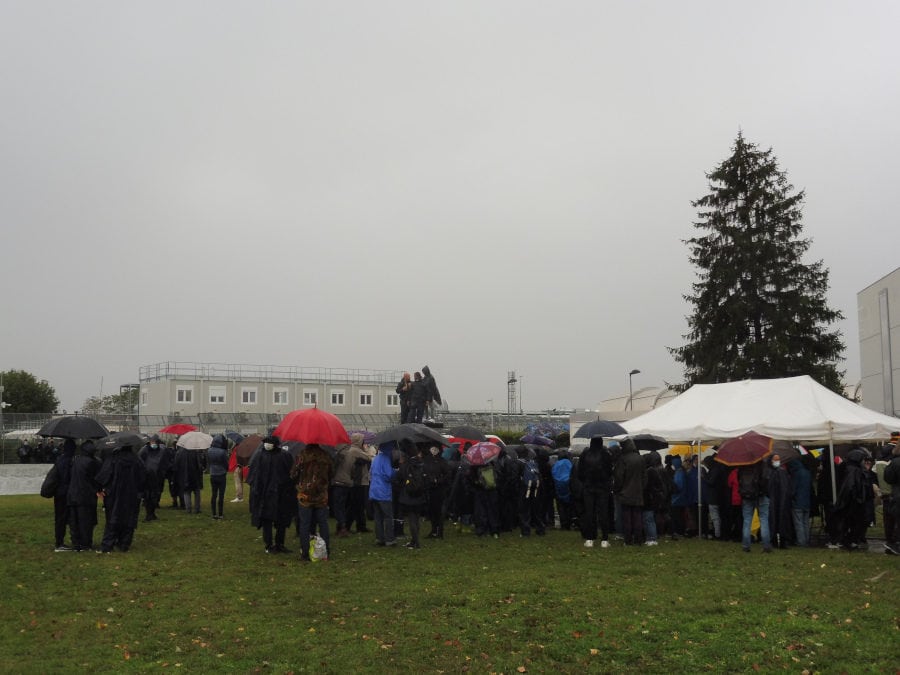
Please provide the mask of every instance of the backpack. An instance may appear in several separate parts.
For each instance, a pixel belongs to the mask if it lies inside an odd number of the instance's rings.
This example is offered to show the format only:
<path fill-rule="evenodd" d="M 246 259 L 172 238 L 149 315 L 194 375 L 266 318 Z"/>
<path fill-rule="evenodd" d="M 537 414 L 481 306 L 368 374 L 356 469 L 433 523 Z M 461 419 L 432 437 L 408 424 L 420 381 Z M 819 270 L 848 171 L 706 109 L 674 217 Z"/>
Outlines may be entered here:
<path fill-rule="evenodd" d="M 497 483 L 494 467 L 490 464 L 481 466 L 477 467 L 476 479 L 478 484 L 484 489 L 489 490 L 496 489 Z"/>
<path fill-rule="evenodd" d="M 540 485 L 540 473 L 535 459 L 528 459 L 526 460 L 520 460 L 524 465 L 521 477 L 522 484 L 526 489 L 526 496 L 531 497 L 535 496 Z"/>
<path fill-rule="evenodd" d="M 422 462 L 409 462 L 407 466 L 406 479 L 404 485 L 408 496 L 412 498 L 417 498 L 424 495 L 426 487 L 424 468 Z"/>
<path fill-rule="evenodd" d="M 571 460 L 558 460 L 553 466 L 551 472 L 557 497 L 561 501 L 567 503 L 571 502 L 572 498 L 570 487 L 570 483 L 572 468 Z"/>
<path fill-rule="evenodd" d="M 738 487 L 740 495 L 743 499 L 755 499 L 764 493 L 761 488 L 761 472 L 758 465 L 742 466 L 738 468 Z"/>

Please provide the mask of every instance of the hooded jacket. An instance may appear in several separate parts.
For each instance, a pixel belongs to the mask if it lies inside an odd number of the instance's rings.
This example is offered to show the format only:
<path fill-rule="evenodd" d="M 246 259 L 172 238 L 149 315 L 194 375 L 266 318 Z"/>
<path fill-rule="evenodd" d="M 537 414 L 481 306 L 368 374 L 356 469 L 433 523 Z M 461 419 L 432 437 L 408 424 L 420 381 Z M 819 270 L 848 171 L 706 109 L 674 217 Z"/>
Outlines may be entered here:
<path fill-rule="evenodd" d="M 612 478 L 612 459 L 608 449 L 604 446 L 602 438 L 596 437 L 591 439 L 590 446 L 584 450 L 577 465 L 577 477 L 584 491 L 600 492 L 609 490 Z"/>
<path fill-rule="evenodd" d="M 647 481 L 644 461 L 631 439 L 627 439 L 622 445 L 622 453 L 614 467 L 615 491 L 622 505 L 634 507 L 642 507 L 644 491 Z"/>
<path fill-rule="evenodd" d="M 207 451 L 207 457 L 210 476 L 219 476 L 227 474 L 228 470 L 228 460 L 229 456 L 228 447 L 228 442 L 224 435 L 219 434 L 214 437 L 209 449 Z"/>
<path fill-rule="evenodd" d="M 370 471 L 369 498 L 374 501 L 391 501 L 393 496 L 392 487 L 392 481 L 395 471 L 391 464 L 393 451 L 396 443 L 390 442 L 379 445 L 379 452 L 373 460 Z"/>

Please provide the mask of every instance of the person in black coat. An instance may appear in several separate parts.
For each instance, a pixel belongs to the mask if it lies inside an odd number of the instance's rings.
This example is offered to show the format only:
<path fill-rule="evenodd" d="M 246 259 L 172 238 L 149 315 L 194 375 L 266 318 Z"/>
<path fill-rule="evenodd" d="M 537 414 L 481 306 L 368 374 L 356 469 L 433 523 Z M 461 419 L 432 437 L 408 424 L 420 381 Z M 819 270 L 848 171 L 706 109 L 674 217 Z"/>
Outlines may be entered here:
<path fill-rule="evenodd" d="M 867 526 L 865 508 L 867 482 L 862 464 L 867 454 L 863 448 L 855 448 L 849 451 L 845 460 L 841 465 L 843 469 L 839 474 L 840 480 L 837 491 L 837 500 L 834 506 L 834 513 L 837 523 L 837 530 L 842 548 L 853 551 L 859 548 L 859 543 L 863 538 Z"/>
<path fill-rule="evenodd" d="M 581 524 L 585 547 L 593 547 L 599 529 L 602 537 L 601 547 L 609 547 L 608 541 L 610 520 L 609 515 L 609 507 L 612 479 L 612 458 L 600 435 L 591 438 L 589 447 L 584 450 L 577 465 L 577 477 L 581 486 L 583 505 L 583 516 Z"/>
<path fill-rule="evenodd" d="M 145 521 L 157 520 L 156 510 L 159 508 L 159 504 L 165 482 L 165 478 L 169 468 L 169 456 L 158 435 L 152 435 L 148 443 L 139 450 L 138 455 L 145 467 L 147 475 L 144 498 L 145 514 Z"/>
<path fill-rule="evenodd" d="M 97 522 L 97 493 L 100 487 L 95 480 L 101 464 L 93 455 L 94 447 L 93 441 L 85 440 L 72 459 L 69 487 L 67 493 L 68 516 L 73 548 L 77 551 L 87 551 L 93 549 L 93 535 Z"/>
<path fill-rule="evenodd" d="M 96 477 L 96 481 L 103 493 L 106 522 L 100 552 L 109 553 L 116 547 L 124 553 L 131 548 L 138 519 L 141 498 L 145 488 L 146 470 L 131 445 L 114 450 L 106 459 Z"/>
<path fill-rule="evenodd" d="M 780 456 L 776 454 L 771 457 L 768 492 L 770 501 L 769 510 L 769 522 L 772 545 L 777 548 L 787 548 L 789 541 L 794 542 L 792 515 L 792 487 L 790 477 L 786 465 L 782 465 Z"/>
<path fill-rule="evenodd" d="M 444 531 L 444 508 L 453 474 L 447 460 L 443 457 L 440 447 L 430 446 L 423 457 L 426 479 L 426 512 L 431 524 L 431 530 L 426 537 L 443 539 Z"/>
<path fill-rule="evenodd" d="M 185 510 L 189 513 L 201 514 L 201 491 L 203 487 L 203 466 L 201 458 L 201 451 L 191 450 L 178 446 L 175 455 L 174 464 L 176 480 L 184 499 Z"/>
<path fill-rule="evenodd" d="M 405 520 L 409 525 L 410 539 L 405 548 L 420 549 L 420 515 L 427 502 L 427 480 L 425 474 L 422 448 L 413 445 L 410 449 L 412 454 L 408 456 L 404 453 L 400 457 L 400 466 L 393 479 L 394 492 L 397 496 L 397 500 Z"/>
<path fill-rule="evenodd" d="M 402 424 L 413 421 L 410 415 L 411 405 L 412 383 L 409 372 L 404 372 L 395 389 L 398 396 L 400 408 L 400 423 Z"/>
<path fill-rule="evenodd" d="M 286 529 L 297 514 L 297 501 L 291 477 L 293 458 L 287 450 L 281 448 L 280 439 L 276 436 L 266 436 L 261 446 L 251 457 L 247 481 L 251 488 L 249 505 L 252 525 L 262 531 L 266 554 L 288 552 L 284 545 Z"/>
<path fill-rule="evenodd" d="M 421 373 L 417 371 L 414 373 L 413 380 L 411 387 L 410 404 L 410 410 L 407 422 L 411 422 L 422 423 L 424 416 L 425 407 L 428 397 L 428 391 L 426 383 L 423 381 Z"/>
<path fill-rule="evenodd" d="M 55 548 L 56 552 L 73 550 L 65 544 L 65 537 L 68 524 L 68 493 L 71 471 L 71 467 L 76 445 L 74 440 L 66 439 L 62 450 L 54 462 L 54 469 L 57 474 L 57 481 L 55 493 L 53 497 L 54 501 Z"/>

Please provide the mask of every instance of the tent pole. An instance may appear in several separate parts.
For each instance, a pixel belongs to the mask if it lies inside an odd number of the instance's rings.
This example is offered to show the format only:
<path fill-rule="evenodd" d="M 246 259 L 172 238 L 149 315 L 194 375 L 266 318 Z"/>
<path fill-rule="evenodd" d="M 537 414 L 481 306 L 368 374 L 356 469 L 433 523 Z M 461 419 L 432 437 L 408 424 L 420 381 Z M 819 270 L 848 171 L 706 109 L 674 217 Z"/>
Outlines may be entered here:
<path fill-rule="evenodd" d="M 833 437 L 833 424 L 829 422 L 830 437 L 829 440 L 829 460 L 831 464 L 830 468 L 833 506 L 837 504 L 836 483 L 836 472 Z"/>
<path fill-rule="evenodd" d="M 698 483 L 697 487 L 698 503 L 698 515 L 697 522 L 698 530 L 697 534 L 698 538 L 702 538 L 702 487 L 701 483 L 702 467 L 700 445 L 700 440 L 696 440 L 698 461 L 698 466 L 697 479 Z M 692 444 L 692 454 L 693 452 L 693 442 Z"/>

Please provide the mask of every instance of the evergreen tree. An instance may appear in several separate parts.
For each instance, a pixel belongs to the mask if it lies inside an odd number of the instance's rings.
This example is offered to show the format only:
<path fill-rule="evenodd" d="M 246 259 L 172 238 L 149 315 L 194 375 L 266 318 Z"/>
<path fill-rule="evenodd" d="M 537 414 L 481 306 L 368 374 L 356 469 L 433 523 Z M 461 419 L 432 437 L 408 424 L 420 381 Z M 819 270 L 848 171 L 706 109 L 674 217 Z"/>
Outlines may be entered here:
<path fill-rule="evenodd" d="M 842 372 L 837 369 L 844 347 L 840 332 L 827 327 L 844 317 L 827 306 L 828 271 L 820 260 L 810 265 L 801 261 L 812 241 L 801 238 L 804 191 L 796 192 L 778 166 L 771 149 L 763 152 L 739 133 L 730 156 L 707 175 L 710 193 L 691 204 L 698 209 L 698 222 L 693 224 L 703 233 L 685 241 L 691 252 L 690 260 L 698 269 L 692 295 L 684 296 L 693 305 L 684 346 L 669 350 L 685 369 L 685 388 L 693 384 L 807 375 L 840 394 Z"/>
<path fill-rule="evenodd" d="M 39 380 L 32 374 L 23 370 L 11 370 L 0 373 L 0 383 L 4 388 L 2 399 L 6 403 L 5 412 L 12 413 L 50 413 L 55 412 L 59 404 L 55 391 L 45 380 Z"/>

